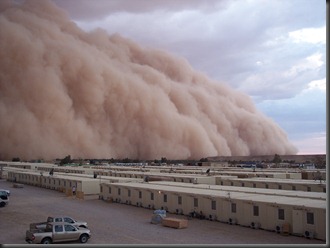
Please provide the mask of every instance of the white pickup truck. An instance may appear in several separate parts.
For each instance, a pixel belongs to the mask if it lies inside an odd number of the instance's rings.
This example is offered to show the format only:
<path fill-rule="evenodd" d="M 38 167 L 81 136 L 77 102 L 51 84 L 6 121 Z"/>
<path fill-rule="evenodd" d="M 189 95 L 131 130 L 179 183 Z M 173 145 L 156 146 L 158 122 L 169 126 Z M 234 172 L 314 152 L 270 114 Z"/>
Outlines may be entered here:
<path fill-rule="evenodd" d="M 75 226 L 71 224 L 62 222 L 55 223 L 47 223 L 46 227 L 32 230 L 27 230 L 25 240 L 27 243 L 34 244 L 47 244 L 63 242 L 75 241 L 79 241 L 82 243 L 86 243 L 91 236 L 91 233 L 89 229 Z"/>
<path fill-rule="evenodd" d="M 55 223 L 59 222 L 63 222 L 71 224 L 77 227 L 89 228 L 87 222 L 83 221 L 76 220 L 71 217 L 65 216 L 53 217 L 51 216 L 47 218 L 46 222 L 42 222 L 32 223 L 30 225 L 30 230 L 39 229 L 44 229 L 48 223 L 54 222 Z"/>

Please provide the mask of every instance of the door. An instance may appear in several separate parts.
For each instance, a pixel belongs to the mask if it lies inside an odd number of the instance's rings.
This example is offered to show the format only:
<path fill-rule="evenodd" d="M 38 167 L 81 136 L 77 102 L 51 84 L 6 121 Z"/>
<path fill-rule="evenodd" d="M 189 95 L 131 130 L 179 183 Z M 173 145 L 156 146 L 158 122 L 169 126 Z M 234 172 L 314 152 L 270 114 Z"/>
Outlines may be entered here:
<path fill-rule="evenodd" d="M 64 229 L 62 224 L 55 224 L 53 232 L 54 232 L 53 235 L 53 242 L 60 242 L 66 240 L 65 238 L 65 234 Z"/>
<path fill-rule="evenodd" d="M 303 211 L 301 210 L 293 210 L 292 217 L 292 233 L 295 234 L 303 234 Z"/>

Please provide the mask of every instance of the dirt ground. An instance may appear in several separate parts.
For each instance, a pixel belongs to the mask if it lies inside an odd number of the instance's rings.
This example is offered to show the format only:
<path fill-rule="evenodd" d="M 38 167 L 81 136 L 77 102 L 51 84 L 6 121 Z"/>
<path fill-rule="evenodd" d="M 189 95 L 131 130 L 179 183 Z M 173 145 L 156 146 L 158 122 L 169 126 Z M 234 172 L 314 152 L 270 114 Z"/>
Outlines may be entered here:
<path fill-rule="evenodd" d="M 92 232 L 92 238 L 83 246 L 97 244 L 134 246 L 144 244 L 149 246 L 156 245 L 183 245 L 192 244 L 201 245 L 211 244 L 219 246 L 224 246 L 228 244 L 242 246 L 256 244 L 278 245 L 285 244 L 303 244 L 307 245 L 322 244 L 327 244 L 323 241 L 293 236 L 286 236 L 273 232 L 262 230 L 256 230 L 249 228 L 212 221 L 195 219 L 188 220 L 188 227 L 183 229 L 176 229 L 163 226 L 160 224 L 151 224 L 151 218 L 153 210 L 116 203 L 110 203 L 100 200 L 82 200 L 67 196 L 63 193 L 52 190 L 26 185 L 22 188 L 13 188 L 13 183 L 0 178 L 0 188 L 7 189 L 11 191 L 10 201 L 8 205 L 0 209 L 0 244 L 6 246 L 6 244 L 21 244 L 30 245 L 25 242 L 25 233 L 31 222 L 41 222 L 46 220 L 48 216 L 52 216 L 61 215 L 70 216 L 78 220 L 87 221 Z M 187 218 L 184 216 L 178 216 L 174 214 L 167 214 L 168 217 Z M 80 244 L 75 242 L 73 244 Z"/>

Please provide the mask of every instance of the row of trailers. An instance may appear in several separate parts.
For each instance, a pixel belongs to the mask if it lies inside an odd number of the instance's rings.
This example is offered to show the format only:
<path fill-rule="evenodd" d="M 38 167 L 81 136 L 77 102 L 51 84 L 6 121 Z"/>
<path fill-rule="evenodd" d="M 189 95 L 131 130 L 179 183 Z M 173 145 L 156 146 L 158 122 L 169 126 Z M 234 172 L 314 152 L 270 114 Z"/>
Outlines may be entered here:
<path fill-rule="evenodd" d="M 277 194 L 271 191 L 280 191 L 268 189 L 269 193 L 254 193 L 239 187 L 231 187 L 233 190 L 222 190 L 213 186 L 213 189 L 203 186 L 188 187 L 186 183 L 181 184 L 168 182 L 160 182 L 155 181 L 151 182 L 102 183 L 101 186 L 100 198 L 107 201 L 120 203 L 153 209 L 163 209 L 171 213 L 206 219 L 230 224 L 234 224 L 257 229 L 262 229 L 290 235 L 303 236 L 307 238 L 314 238 L 326 241 L 326 197 L 324 193 L 312 192 L 320 197 L 311 198 L 305 196 L 307 192 L 296 192 L 295 196 L 291 195 L 285 195 L 285 191 L 281 190 L 281 194 Z"/>
<path fill-rule="evenodd" d="M 77 197 L 84 199 L 97 198 L 115 202 L 153 209 L 164 209 L 171 213 L 179 214 L 196 217 L 254 228 L 258 228 L 266 230 L 318 239 L 326 241 L 326 194 L 322 192 L 311 192 L 271 189 L 264 189 L 247 187 L 199 184 L 182 182 L 152 181 L 147 182 L 139 178 L 111 177 L 105 176 L 94 178 L 93 174 L 70 174 L 57 172 L 53 175 L 33 170 L 13 168 L 7 168 L 7 180 L 62 191 L 68 195 L 72 194 L 71 187 L 75 186 L 77 191 Z"/>

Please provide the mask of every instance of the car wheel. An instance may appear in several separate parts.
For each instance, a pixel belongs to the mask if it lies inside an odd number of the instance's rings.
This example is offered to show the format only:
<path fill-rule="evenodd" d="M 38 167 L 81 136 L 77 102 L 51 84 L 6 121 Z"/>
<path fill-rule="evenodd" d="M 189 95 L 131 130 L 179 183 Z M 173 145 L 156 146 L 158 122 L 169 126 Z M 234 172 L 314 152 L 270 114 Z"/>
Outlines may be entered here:
<path fill-rule="evenodd" d="M 45 238 L 40 242 L 43 244 L 51 244 L 52 242 L 53 241 L 49 238 Z"/>
<path fill-rule="evenodd" d="M 83 233 L 80 237 L 80 239 L 79 239 L 81 243 L 86 243 L 88 240 L 88 235 L 84 234 Z"/>
<path fill-rule="evenodd" d="M 0 207 L 3 207 L 7 204 L 5 202 L 1 202 L 0 205 Z"/>

